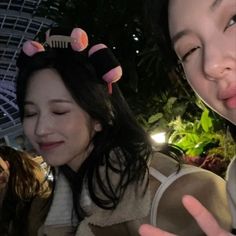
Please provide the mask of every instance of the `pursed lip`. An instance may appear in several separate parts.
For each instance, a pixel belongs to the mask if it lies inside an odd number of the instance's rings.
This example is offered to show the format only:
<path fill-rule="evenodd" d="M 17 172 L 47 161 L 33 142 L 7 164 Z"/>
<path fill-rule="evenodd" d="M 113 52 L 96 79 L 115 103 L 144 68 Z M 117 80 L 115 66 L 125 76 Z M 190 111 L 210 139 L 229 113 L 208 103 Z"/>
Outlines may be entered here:
<path fill-rule="evenodd" d="M 220 100 L 221 100 L 225 103 L 227 107 L 231 109 L 235 109 L 236 107 L 236 86 L 232 87 L 232 85 L 230 88 L 224 91 L 219 92 L 219 96 L 218 96 Z"/>
<path fill-rule="evenodd" d="M 41 151 L 48 151 L 53 149 L 59 146 L 65 142 L 63 141 L 54 141 L 52 142 L 38 142 L 39 147 Z"/>
<path fill-rule="evenodd" d="M 230 86 L 230 88 L 223 91 L 220 91 L 219 94 L 219 99 L 222 100 L 226 100 L 232 97 L 235 97 L 236 95 L 236 84 L 233 88 L 233 86 Z"/>

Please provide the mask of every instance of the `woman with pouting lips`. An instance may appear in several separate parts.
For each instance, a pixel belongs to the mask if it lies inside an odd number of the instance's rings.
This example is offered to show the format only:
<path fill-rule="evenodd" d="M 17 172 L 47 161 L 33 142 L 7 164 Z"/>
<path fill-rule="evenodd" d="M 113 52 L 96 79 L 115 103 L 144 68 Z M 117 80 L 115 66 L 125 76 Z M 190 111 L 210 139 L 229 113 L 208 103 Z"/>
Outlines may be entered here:
<path fill-rule="evenodd" d="M 167 0 L 156 3 L 162 5 L 163 14 L 159 25 L 165 34 L 168 42 L 170 42 L 177 56 L 176 60 L 181 62 L 186 78 L 193 89 L 207 105 L 231 122 L 234 127 L 236 123 L 236 0 L 231 0 Z M 183 197 L 183 203 L 186 208 L 195 218 L 205 233 L 210 236 L 221 235 L 231 235 L 231 233 L 225 231 L 209 212 L 195 199 L 190 196 Z M 236 233 L 236 159 L 233 159 L 231 164 L 229 165 L 227 178 L 228 180 L 228 197 L 231 209 L 231 213 L 233 218 L 232 233 Z M 140 229 L 141 236 L 162 236 L 174 235 L 156 228 L 147 225 L 143 225 Z M 164 229 L 170 232 L 170 230 Z"/>

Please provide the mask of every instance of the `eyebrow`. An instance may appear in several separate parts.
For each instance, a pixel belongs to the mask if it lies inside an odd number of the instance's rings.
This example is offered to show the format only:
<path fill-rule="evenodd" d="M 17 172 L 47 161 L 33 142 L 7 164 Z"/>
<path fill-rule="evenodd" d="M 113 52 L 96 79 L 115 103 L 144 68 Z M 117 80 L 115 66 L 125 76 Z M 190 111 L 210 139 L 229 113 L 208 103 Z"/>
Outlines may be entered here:
<path fill-rule="evenodd" d="M 171 40 L 172 42 L 173 47 L 177 41 L 184 36 L 192 32 L 190 31 L 192 30 L 185 30 L 181 31 L 174 35 Z M 210 6 L 210 10 L 213 11 L 221 4 L 223 0 L 214 0 L 214 1 Z"/>
<path fill-rule="evenodd" d="M 174 46 L 177 41 L 184 36 L 192 32 L 190 31 L 192 30 L 186 30 L 188 29 L 181 31 L 177 33 L 172 37 L 171 42 L 172 40 L 172 45 Z"/>
<path fill-rule="evenodd" d="M 211 4 L 210 9 L 212 11 L 214 11 L 218 6 L 219 8 L 219 6 L 222 2 L 222 0 L 213 0 L 215 1 Z"/>
<path fill-rule="evenodd" d="M 49 103 L 67 103 L 71 104 L 72 102 L 68 100 L 60 99 L 54 99 L 49 101 L 51 102 Z M 34 105 L 34 103 L 30 101 L 24 101 L 24 105 Z"/>

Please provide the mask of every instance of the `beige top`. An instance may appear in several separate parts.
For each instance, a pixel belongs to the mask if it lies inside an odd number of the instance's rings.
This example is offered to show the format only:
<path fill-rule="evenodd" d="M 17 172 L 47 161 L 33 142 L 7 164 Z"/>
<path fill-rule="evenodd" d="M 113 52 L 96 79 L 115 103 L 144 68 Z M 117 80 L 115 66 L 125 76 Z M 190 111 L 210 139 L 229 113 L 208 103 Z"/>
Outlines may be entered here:
<path fill-rule="evenodd" d="M 50 216 L 58 217 L 56 212 L 61 212 L 61 209 L 54 209 L 55 207 L 64 208 L 61 204 L 68 204 L 68 208 L 72 209 L 70 205 L 65 199 L 57 204 L 53 203 L 48 214 L 47 219 L 43 227 L 41 227 L 38 233 L 39 236 L 100 236 L 139 236 L 138 231 L 139 226 L 143 223 L 150 223 L 150 218 L 151 207 L 154 195 L 162 183 L 155 179 L 150 177 L 149 187 L 145 194 L 142 194 L 143 187 L 141 184 L 138 189 L 134 185 L 130 185 L 127 189 L 122 200 L 115 210 L 104 210 L 91 203 L 91 215 L 83 220 L 79 225 L 75 233 L 71 232 L 74 229 L 69 225 L 58 225 L 60 224 L 49 225 Z M 227 204 L 226 185 L 223 179 L 209 171 L 203 170 L 199 172 L 190 173 L 181 177 L 167 188 L 165 192 L 160 199 L 157 212 L 157 226 L 163 229 L 168 230 L 181 236 L 197 236 L 204 235 L 192 218 L 183 207 L 181 200 L 184 194 L 190 194 L 198 198 L 213 214 L 224 228 L 229 230 L 231 225 L 231 217 L 229 213 L 229 209 Z M 152 160 L 151 166 L 159 171 L 163 176 L 167 177 L 176 172 L 176 162 L 165 155 L 158 153 L 156 157 Z M 57 189 L 55 194 L 68 189 L 66 185 L 62 184 L 58 185 L 61 190 Z M 68 191 L 63 198 L 70 198 L 70 194 Z M 54 199 L 59 199 L 55 196 Z"/>

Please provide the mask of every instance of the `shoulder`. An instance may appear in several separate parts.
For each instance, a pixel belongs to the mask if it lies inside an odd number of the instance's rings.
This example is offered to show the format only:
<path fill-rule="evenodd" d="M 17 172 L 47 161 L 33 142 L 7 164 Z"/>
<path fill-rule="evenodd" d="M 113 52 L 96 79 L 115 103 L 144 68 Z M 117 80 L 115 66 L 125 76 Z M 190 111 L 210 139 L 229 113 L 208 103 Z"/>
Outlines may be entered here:
<path fill-rule="evenodd" d="M 222 190 L 226 188 L 226 183 L 224 179 L 210 171 L 194 166 L 185 164 L 179 165 L 179 163 L 170 157 L 166 155 L 161 153 L 157 153 L 152 159 L 149 167 L 150 175 L 153 177 L 163 185 L 170 185 L 171 183 L 175 185 L 190 184 L 192 187 L 194 182 L 195 187 L 192 189 L 195 190 L 200 182 L 199 187 L 203 187 L 209 184 L 215 188 Z M 185 189 L 190 186 L 186 185 L 184 187 Z"/>
<path fill-rule="evenodd" d="M 231 162 L 228 168 L 227 175 L 227 188 L 229 200 L 230 206 L 231 211 L 233 219 L 233 227 L 236 228 L 236 156 Z"/>
<path fill-rule="evenodd" d="M 182 197 L 187 194 L 194 196 L 202 202 L 213 214 L 226 229 L 228 229 L 231 222 L 231 218 L 229 214 L 229 209 L 227 204 L 226 187 L 225 181 L 220 177 L 210 172 L 197 167 L 187 165 L 183 165 L 179 171 L 177 171 L 177 163 L 167 156 L 159 153 L 151 163 L 150 168 L 157 173 L 157 179 L 151 172 L 150 183 L 151 188 L 154 198 L 151 210 L 151 223 L 166 230 L 172 230 L 175 234 L 194 235 L 193 232 L 201 234 L 201 231 L 195 222 L 183 207 L 182 202 Z M 156 181 L 159 184 L 155 184 Z"/>

